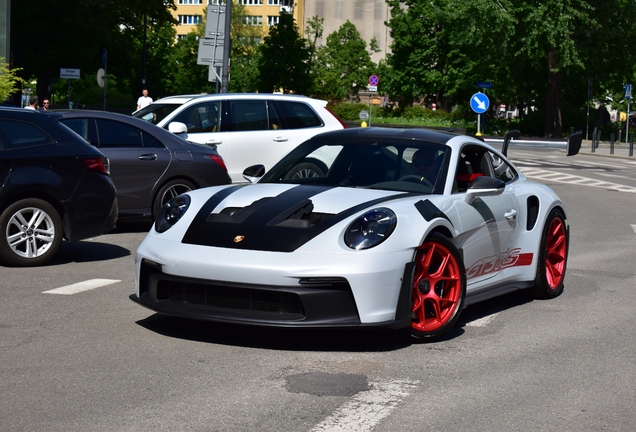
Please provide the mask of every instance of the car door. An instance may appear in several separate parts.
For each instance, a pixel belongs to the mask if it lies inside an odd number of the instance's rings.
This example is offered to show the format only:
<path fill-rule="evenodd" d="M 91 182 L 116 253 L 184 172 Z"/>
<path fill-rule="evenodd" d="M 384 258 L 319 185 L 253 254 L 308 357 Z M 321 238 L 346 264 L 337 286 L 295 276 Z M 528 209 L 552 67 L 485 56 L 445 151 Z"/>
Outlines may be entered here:
<path fill-rule="evenodd" d="M 11 170 L 12 162 L 12 157 L 10 152 L 4 146 L 0 141 L 0 192 L 5 184 Z"/>
<path fill-rule="evenodd" d="M 61 120 L 66 124 L 99 148 L 102 153 L 109 158 L 111 177 L 117 190 L 119 213 L 142 214 L 149 214 L 153 198 L 151 195 L 155 185 L 166 171 L 171 161 L 171 152 L 155 139 L 134 126 L 118 121 L 106 119 L 74 118 Z"/>
<path fill-rule="evenodd" d="M 517 230 L 517 218 L 518 210 L 516 202 L 508 186 L 502 193 L 494 196 L 480 196 L 470 203 L 465 201 L 466 191 L 471 181 L 480 176 L 497 177 L 492 165 L 492 159 L 487 149 L 474 145 L 468 145 L 461 150 L 455 174 L 454 194 L 460 221 L 462 234 L 457 238 L 458 246 L 462 249 L 466 271 L 468 288 L 480 282 L 497 276 L 515 252 L 513 248 Z"/>

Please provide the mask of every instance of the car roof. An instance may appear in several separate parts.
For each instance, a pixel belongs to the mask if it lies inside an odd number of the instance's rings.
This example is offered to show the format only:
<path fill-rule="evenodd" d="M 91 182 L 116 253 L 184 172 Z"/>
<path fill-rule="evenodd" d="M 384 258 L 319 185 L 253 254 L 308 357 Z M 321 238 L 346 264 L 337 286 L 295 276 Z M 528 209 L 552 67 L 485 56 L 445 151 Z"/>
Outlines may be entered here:
<path fill-rule="evenodd" d="M 452 139 L 460 135 L 451 132 L 431 129 L 406 129 L 378 127 L 369 127 L 365 128 L 350 128 L 322 133 L 314 137 L 314 139 L 358 138 L 369 139 L 385 139 L 392 138 L 432 142 L 442 144 L 446 144 Z"/>
<path fill-rule="evenodd" d="M 221 99 L 225 100 L 240 99 L 269 99 L 300 100 L 307 100 L 322 101 L 318 99 L 313 99 L 304 95 L 276 93 L 214 93 L 212 94 L 179 95 L 170 96 L 156 100 L 152 104 L 167 103 L 174 104 L 185 103 L 194 100 L 214 100 Z"/>

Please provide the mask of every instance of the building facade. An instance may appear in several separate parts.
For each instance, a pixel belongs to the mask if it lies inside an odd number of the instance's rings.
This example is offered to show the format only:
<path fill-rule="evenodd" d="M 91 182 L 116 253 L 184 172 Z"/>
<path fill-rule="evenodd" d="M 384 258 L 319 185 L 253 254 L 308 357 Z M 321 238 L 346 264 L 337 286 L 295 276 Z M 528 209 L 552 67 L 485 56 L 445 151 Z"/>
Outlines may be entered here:
<path fill-rule="evenodd" d="M 304 1 L 302 0 L 234 0 L 234 2 L 244 6 L 246 11 L 245 22 L 246 25 L 262 27 L 263 31 L 263 36 L 267 35 L 269 27 L 278 23 L 281 11 L 285 11 L 292 14 L 302 35 L 303 31 Z M 179 22 L 176 28 L 178 38 L 184 37 L 190 32 L 194 30 L 197 24 L 201 22 L 203 18 L 206 14 L 208 5 L 224 4 L 225 0 L 175 0 L 177 9 L 172 11 L 173 15 Z"/>
<path fill-rule="evenodd" d="M 314 16 L 325 19 L 323 23 L 324 28 L 323 37 L 317 41 L 319 45 L 325 44 L 328 35 L 338 30 L 347 20 L 355 25 L 363 40 L 369 45 L 374 36 L 381 51 L 372 55 L 372 60 L 376 63 L 381 59 L 385 58 L 390 49 L 391 41 L 388 28 L 384 23 L 390 19 L 390 9 L 384 0 L 304 0 L 304 22 Z"/>

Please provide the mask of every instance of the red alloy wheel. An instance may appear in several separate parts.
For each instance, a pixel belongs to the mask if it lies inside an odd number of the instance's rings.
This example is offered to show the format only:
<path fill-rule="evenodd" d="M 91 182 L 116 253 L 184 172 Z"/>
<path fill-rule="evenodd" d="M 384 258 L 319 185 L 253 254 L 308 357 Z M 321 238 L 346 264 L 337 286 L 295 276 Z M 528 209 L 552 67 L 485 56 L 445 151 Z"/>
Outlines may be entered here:
<path fill-rule="evenodd" d="M 558 288 L 562 282 L 564 275 L 567 250 L 567 240 L 565 227 L 563 221 L 557 217 L 552 220 L 546 238 L 546 279 L 550 288 L 554 290 Z"/>
<path fill-rule="evenodd" d="M 421 246 L 416 257 L 416 267 L 412 292 L 413 300 L 411 328 L 419 332 L 434 332 L 438 330 L 450 321 L 456 316 L 462 296 L 462 282 L 459 264 L 450 250 L 440 243 L 433 241 L 428 241 Z"/>

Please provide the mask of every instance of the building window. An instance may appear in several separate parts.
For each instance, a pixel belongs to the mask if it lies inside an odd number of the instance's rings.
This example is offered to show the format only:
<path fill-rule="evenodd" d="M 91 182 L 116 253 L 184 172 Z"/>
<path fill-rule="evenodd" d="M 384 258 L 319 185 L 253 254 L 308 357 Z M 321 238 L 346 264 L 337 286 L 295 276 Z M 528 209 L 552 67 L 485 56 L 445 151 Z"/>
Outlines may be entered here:
<path fill-rule="evenodd" d="M 208 5 L 224 5 L 226 4 L 226 0 L 208 0 Z"/>
<path fill-rule="evenodd" d="M 267 19 L 267 25 L 269 26 L 273 26 L 279 24 L 279 22 L 280 16 L 268 16 Z"/>
<path fill-rule="evenodd" d="M 263 4 L 263 0 L 238 0 L 238 2 L 239 4 L 248 6 L 261 5 Z"/>
<path fill-rule="evenodd" d="M 187 38 L 187 35 L 185 34 L 178 34 L 177 36 L 177 40 L 183 40 Z"/>
<path fill-rule="evenodd" d="M 279 5 L 280 1 L 281 0 L 268 0 L 268 5 Z"/>
<path fill-rule="evenodd" d="M 262 26 L 262 16 L 245 16 L 244 19 L 244 23 L 245 25 L 256 26 Z"/>
<path fill-rule="evenodd" d="M 316 11 L 315 15 L 322 17 L 324 16 L 324 1 L 321 0 L 316 2 L 316 6 L 315 11 Z"/>
<path fill-rule="evenodd" d="M 200 23 L 201 21 L 201 16 L 199 15 L 178 15 L 178 18 L 179 24 L 184 25 L 195 25 Z"/>
<path fill-rule="evenodd" d="M 338 19 L 342 19 L 343 17 L 343 2 L 339 0 L 339 1 L 336 2 L 335 7 L 335 18 Z"/>
<path fill-rule="evenodd" d="M 178 4 L 183 5 L 201 5 L 203 4 L 203 0 L 178 0 Z"/>

